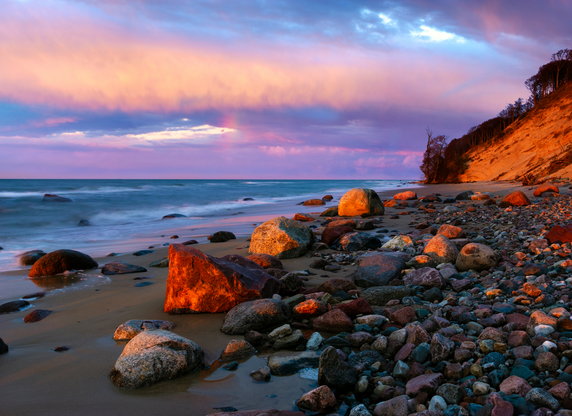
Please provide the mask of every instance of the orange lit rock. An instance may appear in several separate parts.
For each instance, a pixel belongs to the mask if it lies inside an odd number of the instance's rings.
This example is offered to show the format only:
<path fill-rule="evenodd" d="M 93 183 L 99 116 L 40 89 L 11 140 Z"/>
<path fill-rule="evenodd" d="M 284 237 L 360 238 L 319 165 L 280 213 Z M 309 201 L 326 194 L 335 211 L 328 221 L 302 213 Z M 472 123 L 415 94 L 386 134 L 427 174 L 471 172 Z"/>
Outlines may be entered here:
<path fill-rule="evenodd" d="M 530 205 L 530 201 L 526 195 L 521 191 L 514 191 L 505 196 L 501 202 L 503 204 L 509 206 L 523 206 Z"/>
<path fill-rule="evenodd" d="M 324 200 L 320 199 L 310 199 L 303 202 L 302 205 L 307 206 L 318 206 L 323 205 L 325 204 Z"/>
<path fill-rule="evenodd" d="M 464 233 L 462 228 L 460 227 L 448 224 L 442 224 L 438 230 L 437 234 L 443 235 L 449 239 L 459 238 L 463 236 Z"/>
<path fill-rule="evenodd" d="M 303 255 L 308 249 L 313 241 L 313 235 L 310 229 L 299 222 L 283 217 L 278 217 L 265 222 L 257 227 L 252 234 L 249 249 L 250 253 L 261 253 L 268 254 L 282 258 L 294 258 Z"/>
<path fill-rule="evenodd" d="M 169 249 L 169 272 L 164 307 L 164 311 L 170 313 L 217 312 L 225 312 L 242 302 L 263 297 L 268 297 L 279 290 L 279 282 L 260 268 L 253 269 L 242 266 L 234 262 L 209 256 L 194 248 L 177 244 L 172 244 Z"/>
<path fill-rule="evenodd" d="M 398 193 L 393 196 L 394 199 L 397 200 L 412 200 L 417 199 L 417 195 L 415 192 L 411 191 L 403 191 L 405 192 Z"/>
<path fill-rule="evenodd" d="M 294 313 L 298 315 L 307 316 L 312 316 L 320 314 L 325 312 L 325 305 L 315 299 L 308 299 L 296 305 L 293 309 Z"/>
<path fill-rule="evenodd" d="M 293 218 L 296 221 L 307 222 L 314 221 L 314 218 L 310 216 L 300 213 L 296 213 Z"/>
<path fill-rule="evenodd" d="M 354 188 L 344 194 L 340 200 L 338 207 L 338 216 L 359 216 L 363 215 L 367 216 L 374 215 L 383 215 L 384 211 L 383 205 L 377 193 L 373 189 L 358 188 Z"/>
<path fill-rule="evenodd" d="M 572 224 L 569 224 L 565 227 L 557 225 L 551 228 L 545 236 L 546 238 L 551 244 L 557 242 L 564 243 L 568 243 L 572 242 Z"/>
<path fill-rule="evenodd" d="M 533 195 L 537 197 L 541 196 L 542 194 L 546 192 L 550 192 L 559 193 L 559 189 L 557 186 L 550 184 L 543 184 L 539 186 L 534 190 Z"/>
<path fill-rule="evenodd" d="M 329 246 L 339 239 L 343 235 L 348 233 L 353 232 L 354 228 L 350 226 L 346 225 L 341 225 L 339 226 L 329 226 L 325 228 L 321 236 L 321 241 Z"/>
<path fill-rule="evenodd" d="M 542 291 L 534 285 L 530 283 L 526 283 L 525 282 L 522 288 L 522 291 L 529 296 L 534 298 L 541 295 Z"/>

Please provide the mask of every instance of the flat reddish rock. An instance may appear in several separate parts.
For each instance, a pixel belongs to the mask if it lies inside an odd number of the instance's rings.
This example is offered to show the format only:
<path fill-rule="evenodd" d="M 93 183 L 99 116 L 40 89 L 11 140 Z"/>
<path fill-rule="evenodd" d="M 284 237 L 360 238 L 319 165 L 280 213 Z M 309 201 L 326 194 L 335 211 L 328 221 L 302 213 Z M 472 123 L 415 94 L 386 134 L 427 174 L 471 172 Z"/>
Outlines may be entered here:
<path fill-rule="evenodd" d="M 326 311 L 326 306 L 317 300 L 315 299 L 308 299 L 294 306 L 293 310 L 295 314 L 305 316 L 310 316 L 317 315 Z"/>
<path fill-rule="evenodd" d="M 293 218 L 294 220 L 304 222 L 310 222 L 316 220 L 312 217 L 301 213 L 296 213 Z"/>
<path fill-rule="evenodd" d="M 403 191 L 405 192 L 398 193 L 393 196 L 394 199 L 397 200 L 412 200 L 417 199 L 417 195 L 415 192 L 411 191 Z"/>
<path fill-rule="evenodd" d="M 464 233 L 463 229 L 460 227 L 454 225 L 448 224 L 442 224 L 439 228 L 437 232 L 437 234 L 443 235 L 449 239 L 451 239 L 463 237 Z"/>
<path fill-rule="evenodd" d="M 250 269 L 230 261 L 211 257 L 194 248 L 177 244 L 172 244 L 169 249 L 169 272 L 164 307 L 164 311 L 170 313 L 215 312 L 225 312 L 242 302 L 263 297 L 269 297 L 279 289 L 279 281 L 261 269 Z"/>
<path fill-rule="evenodd" d="M 372 314 L 373 311 L 369 303 L 363 298 L 358 298 L 347 302 L 340 303 L 334 306 L 340 309 L 346 313 L 349 317 L 354 318 L 358 315 L 363 315 Z"/>
<path fill-rule="evenodd" d="M 542 195 L 542 194 L 546 192 L 550 192 L 559 193 L 559 189 L 558 186 L 551 184 L 543 184 L 539 186 L 534 190 L 533 195 L 537 197 Z"/>
<path fill-rule="evenodd" d="M 353 325 L 351 318 L 344 312 L 338 308 L 330 311 L 318 317 L 313 320 L 313 328 L 319 331 L 336 332 L 352 331 Z"/>
<path fill-rule="evenodd" d="M 526 195 L 521 191 L 514 191 L 505 196 L 501 202 L 502 203 L 506 205 L 515 206 L 523 206 L 530 205 L 530 201 Z"/>
<path fill-rule="evenodd" d="M 551 228 L 545 237 L 550 243 L 568 243 L 572 242 L 572 224 L 568 224 L 567 226 L 561 226 L 557 225 Z"/>
<path fill-rule="evenodd" d="M 324 205 L 325 203 L 325 201 L 321 199 L 310 199 L 305 201 L 304 201 L 302 205 L 307 206 L 317 206 Z"/>
<path fill-rule="evenodd" d="M 429 374 L 423 374 L 413 378 L 408 381 L 406 385 L 406 394 L 411 397 L 416 395 L 421 392 L 433 393 L 439 385 L 439 383 L 443 376 L 442 373 L 433 373 Z"/>
<path fill-rule="evenodd" d="M 351 281 L 343 279 L 333 278 L 326 281 L 320 285 L 317 289 L 317 291 L 321 291 L 326 292 L 332 294 L 339 291 L 343 291 L 348 292 L 346 291 L 354 290 L 358 287 Z"/>

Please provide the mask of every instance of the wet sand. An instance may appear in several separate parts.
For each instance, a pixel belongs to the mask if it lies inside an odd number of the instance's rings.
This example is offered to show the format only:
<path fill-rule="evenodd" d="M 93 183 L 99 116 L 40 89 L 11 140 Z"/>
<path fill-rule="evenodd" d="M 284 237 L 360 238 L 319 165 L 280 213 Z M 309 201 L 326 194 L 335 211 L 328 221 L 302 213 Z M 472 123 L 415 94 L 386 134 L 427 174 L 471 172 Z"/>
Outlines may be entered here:
<path fill-rule="evenodd" d="M 296 375 L 287 377 L 273 377 L 269 383 L 255 383 L 247 374 L 265 364 L 264 357 L 254 357 L 240 365 L 237 371 L 231 372 L 221 369 L 203 371 L 135 391 L 118 390 L 107 377 L 125 343 L 112 340 L 115 327 L 130 319 L 161 319 L 176 322 L 174 332 L 198 342 L 205 351 L 206 363 L 213 363 L 232 337 L 219 332 L 224 314 L 169 315 L 162 312 L 167 268 L 148 268 L 148 272 L 105 277 L 92 273 L 90 281 L 77 283 L 62 291 L 53 291 L 43 298 L 33 301 L 33 308 L 15 313 L 0 315 L 0 336 L 10 347 L 9 353 L 0 356 L 0 415 L 121 415 L 172 414 L 203 415 L 214 411 L 218 407 L 230 406 L 240 409 L 268 408 L 291 409 L 298 398 L 317 384 Z M 468 190 L 503 194 L 522 187 L 512 183 L 480 183 L 476 184 L 436 185 L 414 189 L 419 196 L 435 193 L 450 196 Z M 248 255 L 248 242 L 244 238 L 223 243 L 205 244 L 196 247 L 214 256 L 233 254 Z M 409 231 L 408 223 L 422 214 L 411 208 L 412 215 L 402 215 L 397 219 L 388 218 L 404 208 L 388 208 L 382 222 L 387 230 Z M 167 248 L 163 247 L 150 254 L 138 257 L 130 255 L 97 259 L 100 266 L 113 260 L 147 266 L 153 261 L 166 256 Z M 23 317 L 34 308 L 47 309 L 54 312 L 39 323 L 23 323 Z M 282 261 L 288 271 L 307 269 L 313 258 L 308 254 L 301 258 Z M 335 273 L 320 273 L 309 280 L 308 286 L 316 285 L 327 279 L 321 275 L 348 277 L 353 270 L 350 265 Z M 0 279 L 16 275 L 25 280 L 26 271 L 0 273 Z M 52 351 L 57 346 L 67 346 L 70 350 L 63 352 Z M 386 200 L 398 191 L 388 191 L 381 194 Z M 26 281 L 32 293 L 42 290 Z M 153 282 L 150 286 L 134 287 L 138 282 Z M 138 277 L 149 277 L 143 280 L 133 280 Z"/>

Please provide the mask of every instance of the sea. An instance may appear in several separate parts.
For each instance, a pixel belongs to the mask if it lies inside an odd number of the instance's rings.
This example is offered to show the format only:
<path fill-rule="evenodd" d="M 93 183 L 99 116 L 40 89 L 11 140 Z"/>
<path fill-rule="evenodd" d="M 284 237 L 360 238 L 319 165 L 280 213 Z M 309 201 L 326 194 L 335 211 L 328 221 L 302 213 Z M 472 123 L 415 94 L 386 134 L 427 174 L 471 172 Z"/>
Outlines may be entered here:
<path fill-rule="evenodd" d="M 257 225 L 265 220 L 281 215 L 292 215 L 297 212 L 319 212 L 325 208 L 297 205 L 305 200 L 331 194 L 335 199 L 325 207 L 335 203 L 343 193 L 352 188 L 363 187 L 379 191 L 416 186 L 409 180 L 75 180 L 68 179 L 23 180 L 0 179 L 0 272 L 22 269 L 17 257 L 28 250 L 42 250 L 46 252 L 64 248 L 78 250 L 95 257 L 105 256 L 111 253 L 121 253 L 195 239 L 200 243 L 208 241 L 207 237 L 215 231 L 230 231 L 241 237 L 249 235 Z M 46 193 L 70 199 L 66 202 L 43 200 Z M 173 218 L 162 218 L 172 214 L 178 214 Z"/>

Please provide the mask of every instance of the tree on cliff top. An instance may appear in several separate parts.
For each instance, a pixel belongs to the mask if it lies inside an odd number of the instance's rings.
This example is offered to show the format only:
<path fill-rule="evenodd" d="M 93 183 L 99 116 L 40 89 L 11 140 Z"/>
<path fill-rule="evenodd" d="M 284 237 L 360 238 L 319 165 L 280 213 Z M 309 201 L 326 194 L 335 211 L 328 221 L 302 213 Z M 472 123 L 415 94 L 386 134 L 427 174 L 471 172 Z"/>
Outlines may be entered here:
<path fill-rule="evenodd" d="M 440 135 L 434 137 L 431 129 L 426 129 L 427 137 L 427 146 L 423 158 L 422 164 L 420 168 L 424 175 L 427 183 L 432 183 L 436 181 L 438 177 L 439 171 L 443 165 L 447 139 L 446 136 Z"/>

